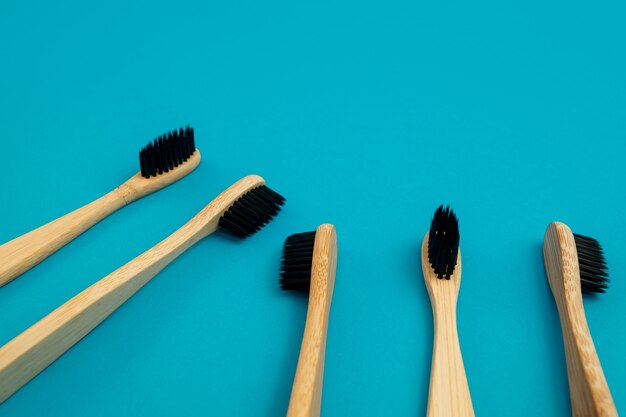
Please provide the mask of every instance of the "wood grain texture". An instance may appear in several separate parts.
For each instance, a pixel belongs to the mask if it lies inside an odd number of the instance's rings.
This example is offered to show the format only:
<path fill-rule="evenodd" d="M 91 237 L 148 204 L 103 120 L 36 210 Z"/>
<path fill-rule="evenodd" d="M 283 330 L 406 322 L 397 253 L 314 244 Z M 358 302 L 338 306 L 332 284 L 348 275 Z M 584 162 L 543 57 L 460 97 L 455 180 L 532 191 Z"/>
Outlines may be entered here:
<path fill-rule="evenodd" d="M 551 289 L 556 302 L 562 328 L 567 366 L 573 417 L 613 417 L 618 415 L 593 342 L 587 322 L 583 305 L 578 258 L 574 237 L 569 227 L 562 223 L 554 222 L 549 225 L 545 234 L 543 250 L 545 267 Z"/>
<path fill-rule="evenodd" d="M 427 417 L 467 417 L 474 416 L 473 407 L 465 371 L 457 332 L 456 307 L 461 280 L 462 266 L 460 248 L 456 266 L 450 280 L 438 279 L 428 260 L 428 243 L 429 235 L 427 232 L 422 245 L 422 266 L 424 278 L 431 302 L 434 322 L 434 338 Z"/>
<path fill-rule="evenodd" d="M 253 188 L 264 184 L 264 180 L 257 176 L 249 176 L 240 180 L 223 192 L 187 223 L 163 241 L 83 291 L 71 299 L 2 347 L 0 351 L 0 403 L 5 400 L 80 340 L 173 260 L 196 242 L 214 232 L 218 226 L 219 219 L 234 201 Z"/>
<path fill-rule="evenodd" d="M 0 246 L 0 286 L 7 284 L 58 250 L 107 216 L 128 204 L 146 195 L 161 189 L 185 176 L 195 169 L 201 160 L 200 152 L 196 149 L 193 155 L 184 163 L 175 169 L 163 174 L 147 179 L 143 177 L 138 173 L 112 191 L 102 197 L 51 222 L 12 240 Z"/>
<path fill-rule="evenodd" d="M 298 363 L 291 394 L 287 415 L 289 417 L 315 417 L 320 415 L 321 405 L 325 351 L 328 323 L 336 273 L 337 257 L 337 239 L 334 225 L 324 224 L 317 228 L 314 245 L 310 290 L 306 323 Z"/>

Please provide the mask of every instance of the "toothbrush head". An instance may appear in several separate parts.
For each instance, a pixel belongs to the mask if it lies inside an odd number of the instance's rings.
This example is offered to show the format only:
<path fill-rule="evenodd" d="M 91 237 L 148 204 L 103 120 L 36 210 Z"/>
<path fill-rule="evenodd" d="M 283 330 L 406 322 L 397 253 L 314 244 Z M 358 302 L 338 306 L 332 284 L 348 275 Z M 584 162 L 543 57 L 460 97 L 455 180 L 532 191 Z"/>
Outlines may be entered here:
<path fill-rule="evenodd" d="M 608 276 L 607 266 L 602 248 L 596 239 L 573 233 L 579 264 L 581 283 L 581 289 L 583 293 L 604 293 L 608 286 L 609 281 Z"/>
<path fill-rule="evenodd" d="M 313 256 L 316 231 L 311 231 L 291 235 L 286 240 L 283 248 L 280 277 L 280 285 L 283 290 L 291 290 L 304 292 L 308 292 L 310 288 Z"/>
<path fill-rule="evenodd" d="M 428 260 L 438 278 L 449 280 L 456 266 L 459 250 L 459 244 L 460 240 L 458 219 L 453 211 L 449 206 L 444 208 L 442 204 L 435 212 L 431 224 L 428 241 Z"/>
<path fill-rule="evenodd" d="M 251 189 L 243 195 L 237 199 L 219 219 L 219 227 L 233 235 L 240 238 L 246 238 L 257 232 L 273 219 L 278 213 L 285 202 L 285 198 L 268 187 L 263 184 Z"/>
<path fill-rule="evenodd" d="M 145 178 L 155 177 L 174 169 L 185 162 L 196 152 L 193 128 L 187 126 L 185 129 L 181 128 L 162 135 L 158 137 L 152 142 L 145 146 L 139 153 L 141 175 Z"/>

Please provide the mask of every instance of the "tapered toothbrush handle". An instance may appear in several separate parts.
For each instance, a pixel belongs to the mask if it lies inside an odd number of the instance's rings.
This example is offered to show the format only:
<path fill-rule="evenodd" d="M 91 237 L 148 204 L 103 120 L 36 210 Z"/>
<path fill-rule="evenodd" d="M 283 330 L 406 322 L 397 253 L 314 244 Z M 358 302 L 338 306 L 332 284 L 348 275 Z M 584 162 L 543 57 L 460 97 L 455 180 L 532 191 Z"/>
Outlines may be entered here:
<path fill-rule="evenodd" d="M 200 239 L 213 231 L 217 226 L 217 217 L 207 225 L 201 225 L 202 220 L 197 215 L 179 230 L 160 243 L 75 296 L 5 345 L 0 350 L 0 404 L 79 341 L 166 266 L 179 255 Z"/>
<path fill-rule="evenodd" d="M 324 305 L 309 305 L 307 316 L 307 320 L 298 363 L 291 394 L 287 417 L 315 417 L 320 415 L 324 368 L 324 363 L 328 317 Z"/>
<path fill-rule="evenodd" d="M 561 309 L 561 303 L 557 303 L 560 316 L 564 342 L 571 401 L 573 417 L 618 417 L 617 411 L 588 327 L 581 300 L 579 308 L 567 308 L 564 303 Z"/>
<path fill-rule="evenodd" d="M 467 379 L 464 367 L 457 331 L 455 305 L 449 304 L 450 308 L 438 303 L 434 308 L 434 339 L 429 396 L 427 413 L 427 417 L 473 417 L 474 413 Z"/>
<path fill-rule="evenodd" d="M 327 332 L 336 272 L 337 258 L 337 240 L 335 227 L 329 224 L 323 224 L 318 227 L 315 239 L 311 277 L 311 283 L 305 329 L 287 413 L 287 417 L 319 417 L 321 410 L 321 405 Z"/>
<path fill-rule="evenodd" d="M 569 227 L 559 222 L 554 222 L 549 225 L 544 238 L 544 262 L 551 290 L 555 299 L 560 319 L 563 336 L 568 375 L 572 413 L 574 417 L 618 417 L 617 411 L 597 354 L 585 315 L 582 295 L 580 270 L 575 239 Z"/>
<path fill-rule="evenodd" d="M 100 221 L 126 204 L 123 193 L 118 188 L 94 201 L 28 233 L 14 239 L 0 246 L 0 286 L 7 284 L 55 252 Z"/>
<path fill-rule="evenodd" d="M 114 190 L 89 204 L 0 246 L 0 286 L 3 286 L 42 261 L 84 232 L 109 215 L 126 205 L 140 198 L 163 188 L 177 181 L 187 175 L 197 167 L 201 159 L 200 151 L 197 149 L 181 166 L 152 178 L 142 178 L 141 173 L 137 173 Z"/>

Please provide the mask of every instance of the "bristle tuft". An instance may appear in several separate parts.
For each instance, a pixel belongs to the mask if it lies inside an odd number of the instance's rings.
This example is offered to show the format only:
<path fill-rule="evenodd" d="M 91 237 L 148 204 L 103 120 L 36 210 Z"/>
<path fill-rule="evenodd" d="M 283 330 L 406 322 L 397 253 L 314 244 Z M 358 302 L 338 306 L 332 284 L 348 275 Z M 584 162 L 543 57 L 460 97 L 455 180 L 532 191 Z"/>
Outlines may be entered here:
<path fill-rule="evenodd" d="M 269 223 L 280 210 L 285 201 L 281 195 L 275 192 L 265 185 L 262 185 L 252 189 L 235 201 L 219 220 L 219 227 L 240 238 L 244 238 L 250 236 L 260 230 L 265 224 Z"/>
<path fill-rule="evenodd" d="M 449 206 L 444 209 L 443 205 L 436 210 L 433 218 L 429 234 L 428 247 L 428 259 L 439 279 L 445 279 L 449 280 L 454 271 L 457 261 L 459 244 L 460 240 L 458 221 L 456 216 Z"/>
<path fill-rule="evenodd" d="M 152 142 L 147 145 L 140 151 L 139 155 L 141 175 L 146 178 L 155 177 L 158 175 L 168 172 L 183 163 L 195 152 L 194 129 L 188 126 L 185 129 L 181 128 L 158 137 Z"/>
<path fill-rule="evenodd" d="M 581 288 L 584 293 L 604 293 L 608 286 L 609 281 L 608 276 L 608 270 L 602 248 L 597 240 L 583 235 L 574 234 L 579 264 L 581 281 Z"/>
<path fill-rule="evenodd" d="M 291 235 L 286 240 L 283 249 L 279 284 L 283 290 L 288 290 L 308 292 L 310 288 L 313 252 L 316 232 L 312 231 Z"/>

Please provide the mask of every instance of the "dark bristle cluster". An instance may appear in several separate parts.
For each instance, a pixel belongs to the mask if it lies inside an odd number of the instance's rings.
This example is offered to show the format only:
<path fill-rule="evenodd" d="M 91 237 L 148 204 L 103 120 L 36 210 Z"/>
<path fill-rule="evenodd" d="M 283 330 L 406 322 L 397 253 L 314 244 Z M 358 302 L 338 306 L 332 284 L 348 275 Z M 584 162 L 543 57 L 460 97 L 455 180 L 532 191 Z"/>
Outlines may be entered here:
<path fill-rule="evenodd" d="M 439 279 L 445 279 L 449 280 L 454 271 L 457 261 L 460 238 L 459 232 L 458 219 L 452 210 L 448 207 L 444 208 L 442 204 L 436 211 L 433 218 L 429 234 L 428 247 L 428 259 Z"/>
<path fill-rule="evenodd" d="M 285 201 L 281 195 L 275 192 L 265 185 L 261 185 L 249 191 L 237 200 L 232 205 L 219 220 L 219 227 L 238 237 L 243 238 L 250 236 L 260 230 L 265 224 L 269 223 L 280 210 Z"/>
<path fill-rule="evenodd" d="M 308 292 L 310 287 L 313 253 L 316 231 L 293 234 L 287 238 L 284 245 L 281 266 L 280 279 L 279 283 L 283 290 L 291 290 Z"/>
<path fill-rule="evenodd" d="M 188 126 L 185 129 L 181 128 L 160 136 L 146 146 L 140 151 L 139 155 L 141 171 L 141 175 L 146 178 L 155 177 L 175 168 L 185 162 L 195 151 L 194 129 Z"/>
<path fill-rule="evenodd" d="M 574 234 L 579 264 L 581 280 L 581 288 L 584 293 L 603 293 L 608 287 L 608 270 L 602 248 L 597 240 L 586 236 Z"/>

